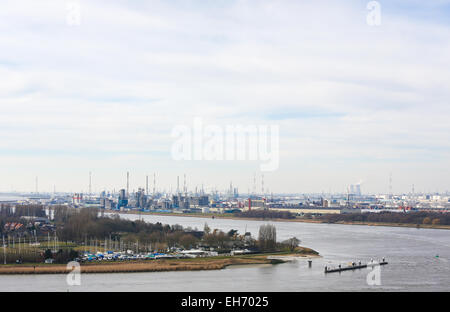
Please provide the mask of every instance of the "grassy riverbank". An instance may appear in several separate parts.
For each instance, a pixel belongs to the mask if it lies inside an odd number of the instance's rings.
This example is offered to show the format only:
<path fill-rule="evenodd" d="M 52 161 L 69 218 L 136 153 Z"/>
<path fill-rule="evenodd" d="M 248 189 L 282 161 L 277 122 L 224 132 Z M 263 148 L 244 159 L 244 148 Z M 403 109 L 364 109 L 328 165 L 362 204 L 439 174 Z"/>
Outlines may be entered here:
<path fill-rule="evenodd" d="M 261 221 L 284 222 L 298 222 L 305 223 L 328 224 L 335 224 L 358 225 L 375 226 L 398 227 L 418 228 L 433 229 L 441 229 L 450 230 L 450 225 L 419 224 L 399 223 L 379 222 L 375 222 L 341 221 L 332 223 L 318 219 L 309 219 L 298 217 L 294 219 L 283 219 L 277 218 L 273 219 L 251 218 L 242 218 L 227 214 L 197 213 L 182 214 L 178 213 L 168 213 L 146 212 L 139 212 L 131 211 L 129 212 L 121 212 L 118 214 L 137 214 L 146 215 L 167 216 L 190 217 L 204 218 L 209 219 L 213 218 L 222 219 L 242 220 L 253 221 Z M 117 211 L 106 211 L 112 213 L 117 213 Z"/>
<path fill-rule="evenodd" d="M 85 264 L 81 264 L 81 273 L 117 273 L 179 271 L 218 270 L 226 268 L 227 266 L 238 265 L 275 264 L 284 263 L 283 257 L 297 257 L 301 258 L 318 257 L 317 252 L 307 248 L 300 247 L 298 251 L 294 253 L 284 252 L 235 256 L 206 257 L 202 258 L 178 259 L 166 259 L 139 261 L 113 262 L 96 262 Z M 66 265 L 56 264 L 11 264 L 9 265 L 0 265 L 0 274 L 68 274 L 71 270 L 67 269 Z M 280 259 L 275 258 L 280 255 Z"/>

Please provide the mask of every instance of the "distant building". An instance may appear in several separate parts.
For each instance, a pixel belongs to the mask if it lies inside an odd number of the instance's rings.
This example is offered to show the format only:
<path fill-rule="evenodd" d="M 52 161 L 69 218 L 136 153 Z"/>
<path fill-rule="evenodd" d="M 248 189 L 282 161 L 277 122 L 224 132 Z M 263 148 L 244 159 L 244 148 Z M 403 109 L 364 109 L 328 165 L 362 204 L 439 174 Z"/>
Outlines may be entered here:
<path fill-rule="evenodd" d="M 192 197 L 189 199 L 191 207 L 192 205 L 196 206 L 201 207 L 210 205 L 209 204 L 209 198 L 207 195 L 203 195 L 203 196 Z"/>
<path fill-rule="evenodd" d="M 112 210 L 114 208 L 114 204 L 113 200 L 106 198 L 104 198 L 100 200 L 101 204 L 101 207 L 107 210 Z"/>
<path fill-rule="evenodd" d="M 361 185 L 359 184 L 355 184 L 357 185 L 350 185 L 349 188 L 349 195 L 357 196 L 361 196 L 362 194 L 361 189 Z"/>
<path fill-rule="evenodd" d="M 142 209 L 146 208 L 147 202 L 147 197 L 145 194 L 145 190 L 139 187 L 138 192 L 135 193 L 135 206 L 138 208 Z"/>
<path fill-rule="evenodd" d="M 126 190 L 125 189 L 121 189 L 119 192 L 119 197 L 117 205 L 117 209 L 119 210 L 123 207 L 126 207 L 128 204 L 128 199 L 126 194 Z"/>
<path fill-rule="evenodd" d="M 83 194 L 81 193 L 75 193 L 72 198 L 72 204 L 76 206 L 77 206 L 81 204 L 83 200 Z"/>
<path fill-rule="evenodd" d="M 248 205 L 247 206 L 247 210 L 258 210 L 267 209 L 266 204 L 266 200 L 265 198 L 257 199 L 250 199 L 250 197 L 247 201 Z"/>

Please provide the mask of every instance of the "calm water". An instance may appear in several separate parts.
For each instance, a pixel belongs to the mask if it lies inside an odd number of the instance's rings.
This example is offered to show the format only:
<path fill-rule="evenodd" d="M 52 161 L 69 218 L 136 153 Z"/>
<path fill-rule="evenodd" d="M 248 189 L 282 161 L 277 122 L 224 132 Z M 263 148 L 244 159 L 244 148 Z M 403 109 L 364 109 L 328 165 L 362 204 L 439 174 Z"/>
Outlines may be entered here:
<path fill-rule="evenodd" d="M 12 195 L 0 194 L 0 202 L 6 202 L 13 201 L 17 201 L 26 199 L 27 198 L 15 195 Z"/>
<path fill-rule="evenodd" d="M 282 240 L 294 236 L 302 240 L 302 245 L 317 250 L 324 258 L 313 259 L 313 267 L 309 269 L 306 259 L 278 265 L 227 268 L 219 271 L 141 273 L 103 274 L 82 275 L 82 286 L 66 286 L 66 275 L 16 276 L 0 276 L 0 291 L 450 291 L 450 231 L 425 229 L 407 228 L 372 227 L 364 226 L 271 222 L 276 226 L 278 239 Z M 195 227 L 202 229 L 206 221 L 210 227 L 224 230 L 237 229 L 241 233 L 247 230 L 257 237 L 258 227 L 266 222 L 239 220 L 229 220 L 163 216 L 141 216 L 146 221 Z M 385 256 L 390 264 L 381 268 L 381 286 L 369 286 L 366 281 L 366 276 L 370 271 L 366 269 L 325 275 L 322 270 L 326 264 L 334 266 L 357 260 L 368 262 L 371 258 L 380 259 Z M 138 215 L 123 215 L 127 218 L 138 219 Z"/>

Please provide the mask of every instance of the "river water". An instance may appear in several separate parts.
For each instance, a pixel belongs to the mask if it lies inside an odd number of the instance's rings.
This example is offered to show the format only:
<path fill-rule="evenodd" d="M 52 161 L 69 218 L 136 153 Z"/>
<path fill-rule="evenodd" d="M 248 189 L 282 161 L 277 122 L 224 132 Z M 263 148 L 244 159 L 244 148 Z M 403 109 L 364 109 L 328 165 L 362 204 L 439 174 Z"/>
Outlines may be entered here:
<path fill-rule="evenodd" d="M 101 274 L 86 274 L 81 276 L 81 286 L 67 286 L 65 275 L 48 275 L 0 276 L 0 291 L 206 291 L 273 291 L 277 292 L 314 291 L 450 291 L 450 231 L 445 230 L 349 225 L 317 224 L 290 222 L 270 222 L 276 226 L 278 240 L 282 240 L 295 236 L 301 240 L 301 245 L 317 250 L 323 258 L 313 258 L 312 268 L 308 268 L 307 259 L 277 265 L 241 266 L 214 271 L 137 273 Z M 248 231 L 257 236 L 259 226 L 266 223 L 261 221 L 214 219 L 175 216 L 131 215 L 122 215 L 123 218 L 136 219 L 141 218 L 149 222 L 160 222 L 164 224 L 176 224 L 202 229 L 206 221 L 210 228 L 216 228 L 226 231 L 236 229 L 241 233 Z M 346 265 L 350 261 L 368 262 L 372 258 L 376 260 L 385 257 L 389 264 L 381 267 L 379 277 L 380 285 L 368 285 L 367 276 L 376 273 L 368 269 L 324 274 L 324 266 Z"/>

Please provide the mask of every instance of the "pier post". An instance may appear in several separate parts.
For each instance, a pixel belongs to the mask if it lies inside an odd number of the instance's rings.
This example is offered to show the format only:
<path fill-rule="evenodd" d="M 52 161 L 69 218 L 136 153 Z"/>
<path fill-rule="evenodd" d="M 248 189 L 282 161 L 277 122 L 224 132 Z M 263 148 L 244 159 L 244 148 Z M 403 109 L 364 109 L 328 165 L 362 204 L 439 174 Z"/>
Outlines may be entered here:
<path fill-rule="evenodd" d="M 312 266 L 312 260 L 308 260 L 308 267 L 311 268 Z"/>

